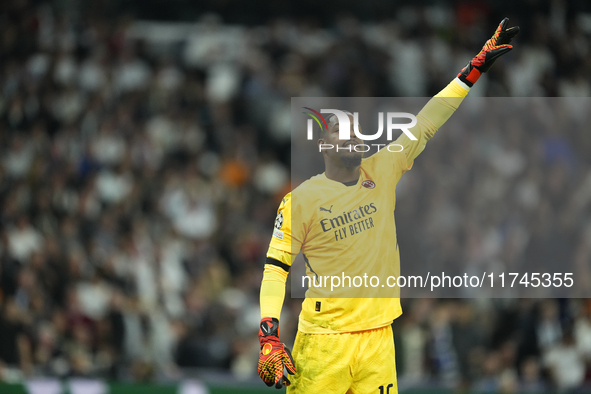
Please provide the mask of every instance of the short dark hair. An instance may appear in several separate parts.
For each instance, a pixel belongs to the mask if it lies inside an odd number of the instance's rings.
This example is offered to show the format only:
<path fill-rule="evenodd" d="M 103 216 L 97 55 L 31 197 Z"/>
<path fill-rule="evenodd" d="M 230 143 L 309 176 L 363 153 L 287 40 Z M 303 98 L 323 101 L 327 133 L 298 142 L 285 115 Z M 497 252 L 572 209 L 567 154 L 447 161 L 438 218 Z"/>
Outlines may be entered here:
<path fill-rule="evenodd" d="M 338 117 L 333 112 L 326 117 L 325 118 L 328 127 L 330 127 L 332 123 L 338 121 Z M 321 127 L 318 133 L 318 139 L 322 138 L 322 137 L 327 130 L 325 130 Z M 343 112 L 347 114 L 348 115 L 354 116 L 355 115 L 351 112 L 347 110 L 340 110 Z"/>

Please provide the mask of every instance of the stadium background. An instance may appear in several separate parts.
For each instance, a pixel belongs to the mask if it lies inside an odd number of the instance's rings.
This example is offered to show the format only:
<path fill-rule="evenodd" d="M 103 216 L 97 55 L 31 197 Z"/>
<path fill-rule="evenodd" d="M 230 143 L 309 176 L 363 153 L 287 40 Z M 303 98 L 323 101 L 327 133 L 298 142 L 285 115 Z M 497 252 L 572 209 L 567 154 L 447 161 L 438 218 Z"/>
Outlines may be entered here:
<path fill-rule="evenodd" d="M 291 96 L 431 96 L 441 89 L 476 52 L 505 15 L 522 28 L 513 51 L 476 85 L 471 96 L 589 97 L 591 86 L 591 7 L 588 1 L 384 1 L 348 2 L 134 1 L 2 0 L 0 7 L 0 376 L 0 392 L 60 392 L 62 383 L 71 392 L 271 392 L 256 376 L 258 295 L 264 259 L 278 202 L 289 188 L 290 138 L 289 108 Z M 556 389 L 591 390 L 591 301 L 582 299 L 541 300 L 523 299 L 448 300 L 416 299 L 403 301 L 404 315 L 394 323 L 400 389 L 404 392 L 542 392 Z M 475 142 L 466 146 L 474 177 L 507 190 L 523 190 L 520 196 L 493 203 L 529 219 L 519 228 L 523 243 L 508 243 L 499 215 L 491 214 L 488 232 L 462 243 L 470 226 L 456 193 L 429 178 L 429 165 L 452 164 L 445 148 L 429 148 L 413 168 L 413 193 L 398 197 L 397 228 L 410 229 L 400 238 L 402 266 L 415 259 L 448 259 L 475 254 L 490 260 L 568 258 L 591 263 L 591 134 L 576 137 L 576 146 L 560 135 L 519 135 L 495 152 L 526 171 L 500 172 L 493 161 L 478 155 Z M 287 298 L 282 319 L 282 339 L 292 345 L 301 300 Z M 453 213 L 460 225 L 438 237 L 444 219 L 435 212 Z M 433 236 L 418 242 L 423 231 Z"/>

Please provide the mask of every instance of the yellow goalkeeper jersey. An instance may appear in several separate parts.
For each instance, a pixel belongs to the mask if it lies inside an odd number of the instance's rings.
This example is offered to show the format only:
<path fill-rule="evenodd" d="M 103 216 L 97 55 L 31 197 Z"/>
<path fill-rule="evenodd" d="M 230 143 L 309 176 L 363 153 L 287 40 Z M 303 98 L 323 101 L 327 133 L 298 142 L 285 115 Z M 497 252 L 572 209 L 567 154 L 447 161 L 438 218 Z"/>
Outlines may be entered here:
<path fill-rule="evenodd" d="M 279 207 L 268 255 L 288 264 L 292 263 L 290 258 L 277 258 L 277 252 L 296 256 L 301 250 L 305 261 L 308 288 L 299 321 L 299 330 L 306 333 L 350 332 L 372 329 L 388 325 L 402 313 L 400 302 L 400 290 L 387 278 L 400 276 L 400 262 L 394 214 L 396 201 L 395 188 L 404 172 L 410 169 L 414 160 L 424 148 L 427 142 L 456 109 L 467 92 L 454 82 L 432 99 L 417 115 L 417 125 L 410 130 L 417 140 L 411 140 L 403 133 L 394 143 L 403 146 L 402 152 L 394 152 L 384 148 L 372 156 L 361 161 L 359 178 L 355 185 L 347 185 L 327 178 L 324 173 L 313 177 L 304 182 L 291 193 L 287 194 Z M 339 277 L 339 286 L 333 286 L 337 281 L 332 277 Z"/>
<path fill-rule="evenodd" d="M 398 289 L 382 285 L 388 276 L 398 276 L 400 264 L 394 217 L 395 199 L 395 187 L 403 172 L 409 168 L 405 154 L 383 150 L 363 160 L 360 169 L 360 177 L 355 185 L 349 186 L 329 179 L 323 174 L 311 178 L 285 197 L 280 207 L 270 247 L 296 255 L 301 251 L 306 262 L 307 290 L 300 319 L 300 330 L 305 332 L 312 331 L 314 326 L 334 331 L 357 331 L 389 325 L 401 312 Z M 375 287 L 368 280 L 375 275 L 382 283 Z M 369 298 L 376 289 L 383 291 L 376 296 L 385 298 Z M 337 287 L 335 276 L 344 282 Z M 312 323 L 306 330 L 307 322 Z"/>

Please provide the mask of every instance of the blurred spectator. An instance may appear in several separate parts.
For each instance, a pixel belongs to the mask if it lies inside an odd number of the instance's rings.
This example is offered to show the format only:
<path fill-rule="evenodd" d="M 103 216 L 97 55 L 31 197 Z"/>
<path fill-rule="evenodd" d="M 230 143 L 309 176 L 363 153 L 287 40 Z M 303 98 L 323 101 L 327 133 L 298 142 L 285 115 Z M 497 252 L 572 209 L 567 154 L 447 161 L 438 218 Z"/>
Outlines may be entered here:
<path fill-rule="evenodd" d="M 43 245 L 43 238 L 39 232 L 30 224 L 28 218 L 24 215 L 17 219 L 16 227 L 8 232 L 9 251 L 12 257 L 17 260 L 24 263 L 27 262 L 33 252 L 39 252 Z"/>
<path fill-rule="evenodd" d="M 548 387 L 544 382 L 541 375 L 540 366 L 539 362 L 534 358 L 528 358 L 522 363 L 521 368 L 521 377 L 519 387 L 519 392 L 530 393 L 537 393 L 545 391 Z"/>
<path fill-rule="evenodd" d="M 583 382 L 585 375 L 585 363 L 583 357 L 575 345 L 573 334 L 569 327 L 564 333 L 561 341 L 548 349 L 544 355 L 544 364 L 548 369 L 553 382 L 556 388 L 561 391 L 570 390 L 579 387 Z"/>

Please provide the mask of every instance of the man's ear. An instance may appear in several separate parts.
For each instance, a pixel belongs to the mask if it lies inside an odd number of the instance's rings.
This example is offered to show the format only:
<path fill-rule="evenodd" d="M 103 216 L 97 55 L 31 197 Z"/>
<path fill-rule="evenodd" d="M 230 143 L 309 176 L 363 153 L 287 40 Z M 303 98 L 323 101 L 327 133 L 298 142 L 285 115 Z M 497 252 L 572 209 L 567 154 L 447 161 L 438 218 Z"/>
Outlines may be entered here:
<path fill-rule="evenodd" d="M 317 146 L 319 150 L 324 156 L 325 153 L 321 151 L 323 150 L 321 148 L 322 144 L 325 144 L 325 140 L 321 138 L 320 137 L 317 141 Z"/>

